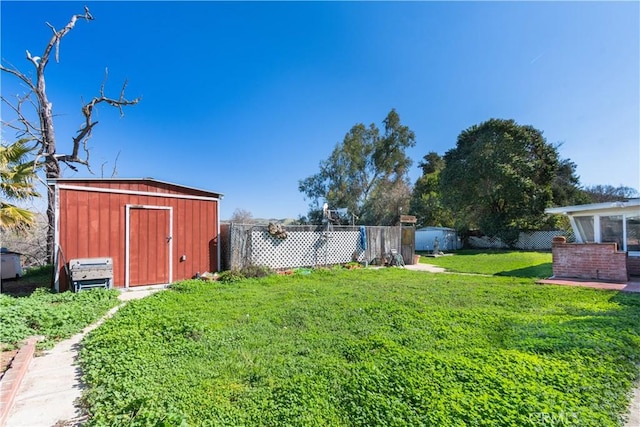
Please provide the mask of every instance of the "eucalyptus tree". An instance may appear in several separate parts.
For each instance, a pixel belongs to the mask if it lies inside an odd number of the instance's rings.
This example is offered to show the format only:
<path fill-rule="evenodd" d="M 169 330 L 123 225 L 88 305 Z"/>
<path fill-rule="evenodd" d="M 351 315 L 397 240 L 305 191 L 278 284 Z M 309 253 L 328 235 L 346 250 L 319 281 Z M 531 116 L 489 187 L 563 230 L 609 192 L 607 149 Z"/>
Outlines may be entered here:
<path fill-rule="evenodd" d="M 402 199 L 391 204 L 397 207 L 407 203 L 411 194 L 403 190 L 412 161 L 406 154 L 406 149 L 415 146 L 415 133 L 407 126 L 402 124 L 396 110 L 392 109 L 383 121 L 383 133 L 374 123 L 367 126 L 361 123 L 353 126 L 345 136 L 342 143 L 337 144 L 328 158 L 320 162 L 320 172 L 299 181 L 299 189 L 310 202 L 309 218 L 317 218 L 322 204 L 327 203 L 330 208 L 345 208 L 362 223 L 366 221 L 393 221 L 388 218 L 398 214 L 389 215 L 390 206 L 387 202 L 391 192 Z M 381 199 L 377 203 L 373 200 L 377 198 Z"/>

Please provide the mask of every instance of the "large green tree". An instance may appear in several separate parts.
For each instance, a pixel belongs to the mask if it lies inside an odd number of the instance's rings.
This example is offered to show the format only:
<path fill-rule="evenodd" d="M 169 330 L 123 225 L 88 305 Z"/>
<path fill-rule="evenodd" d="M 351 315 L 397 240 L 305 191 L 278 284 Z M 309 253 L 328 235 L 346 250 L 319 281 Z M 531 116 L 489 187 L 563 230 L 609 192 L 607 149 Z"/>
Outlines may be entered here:
<path fill-rule="evenodd" d="M 410 212 L 417 217 L 417 226 L 436 226 L 451 227 L 454 225 L 453 216 L 450 210 L 443 205 L 440 187 L 440 173 L 444 169 L 445 163 L 443 158 L 435 152 L 429 152 L 418 165 L 422 170 L 422 176 L 418 178 L 413 188 L 410 206 Z"/>
<path fill-rule="evenodd" d="M 444 157 L 445 165 L 440 177 L 443 203 L 455 213 L 457 222 L 471 228 L 478 228 L 487 235 L 499 237 L 508 244 L 517 240 L 519 230 L 531 230 L 539 228 L 545 224 L 544 209 L 553 203 L 553 186 L 561 163 L 556 147 L 548 143 L 539 130 L 527 125 L 519 125 L 513 120 L 491 119 L 463 131 L 458 137 L 456 147 L 446 152 Z"/>
<path fill-rule="evenodd" d="M 576 172 L 576 164 L 568 159 L 561 159 L 552 185 L 553 201 L 553 206 L 562 206 L 575 205 L 589 203 L 589 199 L 585 192 L 580 187 L 579 177 Z M 552 216 L 557 218 L 560 216 Z"/>
<path fill-rule="evenodd" d="M 398 113 L 393 108 L 383 121 L 384 129 L 382 135 L 376 125 L 355 124 L 345 136 L 343 142 L 336 145 L 329 158 L 320 162 L 320 172 L 299 181 L 299 189 L 310 202 L 309 217 L 317 221 L 320 217 L 321 205 L 326 202 L 330 208 L 347 208 L 349 212 L 359 218 L 361 223 L 389 223 L 397 221 L 398 212 L 388 213 L 403 206 L 408 206 L 410 192 L 406 191 L 408 170 L 412 163 L 411 159 L 405 154 L 406 149 L 415 145 L 415 135 L 409 128 L 401 123 Z M 389 202 L 391 195 L 401 199 Z"/>
<path fill-rule="evenodd" d="M 5 145 L 0 145 L 0 229 L 7 230 L 22 230 L 34 224 L 34 213 L 19 206 L 14 203 L 38 196 L 35 186 L 36 175 L 35 162 L 28 160 L 28 156 L 33 149 L 25 138 L 11 144 Z"/>

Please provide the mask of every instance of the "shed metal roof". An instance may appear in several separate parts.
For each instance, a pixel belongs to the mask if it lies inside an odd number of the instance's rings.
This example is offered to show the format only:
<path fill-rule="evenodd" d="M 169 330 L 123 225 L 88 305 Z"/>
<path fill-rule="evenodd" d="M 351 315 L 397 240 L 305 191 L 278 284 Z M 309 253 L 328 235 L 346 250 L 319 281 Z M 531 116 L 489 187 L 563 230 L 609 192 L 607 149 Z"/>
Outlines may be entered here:
<path fill-rule="evenodd" d="M 102 182 L 106 183 L 113 182 L 146 182 L 164 185 L 168 185 L 190 191 L 195 191 L 209 194 L 213 197 L 222 199 L 225 195 L 223 193 L 215 192 L 194 187 L 187 186 L 165 181 L 158 180 L 153 178 L 148 177 L 146 178 L 68 178 L 48 179 L 47 182 L 50 185 L 79 182 L 96 182 L 94 183 Z"/>

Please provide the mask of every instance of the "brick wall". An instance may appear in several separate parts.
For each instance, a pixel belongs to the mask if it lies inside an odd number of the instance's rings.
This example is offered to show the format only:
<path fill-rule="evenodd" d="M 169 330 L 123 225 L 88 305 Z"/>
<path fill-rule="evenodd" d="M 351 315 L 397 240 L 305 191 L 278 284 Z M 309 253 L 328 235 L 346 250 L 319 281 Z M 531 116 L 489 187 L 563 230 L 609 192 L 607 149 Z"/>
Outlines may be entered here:
<path fill-rule="evenodd" d="M 591 243 L 583 244 L 573 243 L 567 244 L 560 238 L 554 238 L 552 249 L 553 265 L 553 273 L 555 278 L 574 278 L 609 281 L 624 282 L 628 281 L 627 264 L 627 252 L 616 251 L 616 243 Z"/>
<path fill-rule="evenodd" d="M 627 270 L 629 275 L 631 275 L 640 276 L 640 257 L 635 257 L 629 256 L 627 260 Z"/>

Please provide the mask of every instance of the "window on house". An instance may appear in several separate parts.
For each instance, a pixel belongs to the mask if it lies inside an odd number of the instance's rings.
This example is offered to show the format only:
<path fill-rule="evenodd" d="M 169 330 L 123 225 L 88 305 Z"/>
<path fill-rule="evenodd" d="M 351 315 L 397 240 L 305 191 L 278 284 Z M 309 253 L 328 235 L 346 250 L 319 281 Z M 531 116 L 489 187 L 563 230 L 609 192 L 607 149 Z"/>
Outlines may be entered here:
<path fill-rule="evenodd" d="M 626 229 L 627 251 L 640 251 L 640 215 L 633 216 L 626 216 Z"/>
<path fill-rule="evenodd" d="M 580 216 L 578 217 L 574 217 L 575 222 L 582 240 L 585 243 L 591 243 L 595 242 L 594 227 L 594 216 Z"/>
<path fill-rule="evenodd" d="M 615 215 L 613 216 L 604 216 L 600 217 L 601 242 L 605 243 L 616 242 L 619 250 L 624 250 L 623 239 L 623 215 Z"/>

